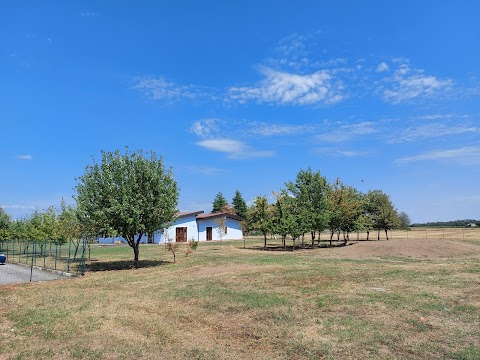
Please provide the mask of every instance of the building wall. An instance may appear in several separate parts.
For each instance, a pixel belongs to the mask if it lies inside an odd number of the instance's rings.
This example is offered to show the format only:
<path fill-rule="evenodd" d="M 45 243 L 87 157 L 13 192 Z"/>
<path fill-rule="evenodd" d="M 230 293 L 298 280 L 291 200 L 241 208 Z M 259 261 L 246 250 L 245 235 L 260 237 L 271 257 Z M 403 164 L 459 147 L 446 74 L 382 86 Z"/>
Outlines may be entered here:
<path fill-rule="evenodd" d="M 170 228 L 166 229 L 162 232 L 158 231 L 154 234 L 153 243 L 160 244 L 165 242 L 165 238 L 170 241 L 176 241 L 176 227 L 187 227 L 187 241 L 194 240 L 206 241 L 206 227 L 212 227 L 212 240 L 220 240 L 217 223 L 215 222 L 215 218 L 205 219 L 198 219 L 198 228 L 195 214 L 177 220 Z M 230 240 L 243 239 L 243 234 L 240 221 L 234 219 L 226 218 L 227 234 L 223 236 L 222 240 Z M 126 239 L 119 237 L 98 238 L 98 242 L 101 244 L 113 244 L 119 241 L 127 245 Z M 141 239 L 141 243 L 148 244 L 148 239 L 145 234 Z"/>
<path fill-rule="evenodd" d="M 217 223 L 215 222 L 215 218 L 211 219 L 202 219 L 198 221 L 199 231 L 199 241 L 206 241 L 206 227 L 212 227 L 212 240 L 220 240 Z M 226 220 L 227 234 L 224 235 L 222 239 L 225 240 L 230 240 L 243 239 L 243 234 L 241 224 L 238 220 L 227 218 Z"/>
<path fill-rule="evenodd" d="M 164 231 L 164 233 L 159 233 L 159 243 L 165 243 L 165 238 L 170 241 L 176 241 L 176 227 L 187 227 L 187 241 L 190 241 L 192 238 L 197 241 L 198 236 L 198 232 L 196 218 L 195 214 L 187 217 L 183 217 L 174 222 L 172 226 Z"/>
<path fill-rule="evenodd" d="M 121 243 L 126 244 L 127 244 L 127 242 L 123 237 L 119 236 L 117 237 L 111 237 L 99 238 L 97 239 L 99 244 L 114 244 L 120 241 Z M 160 232 L 156 232 L 153 236 L 153 243 L 157 245 L 160 241 L 160 239 L 162 234 Z M 143 235 L 141 240 L 140 243 L 145 244 L 149 243 L 148 242 L 148 237 L 145 235 Z"/>

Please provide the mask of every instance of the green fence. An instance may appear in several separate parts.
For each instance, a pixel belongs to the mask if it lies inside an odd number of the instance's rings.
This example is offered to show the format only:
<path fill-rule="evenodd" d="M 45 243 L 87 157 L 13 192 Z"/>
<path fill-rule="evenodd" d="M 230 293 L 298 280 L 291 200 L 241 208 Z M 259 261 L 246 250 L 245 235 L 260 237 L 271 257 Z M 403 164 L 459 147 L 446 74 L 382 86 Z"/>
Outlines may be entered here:
<path fill-rule="evenodd" d="M 30 268 L 30 281 L 35 281 L 34 276 L 34 272 L 43 271 L 48 271 L 53 274 L 58 274 L 59 276 L 82 275 L 85 273 L 85 261 L 87 245 L 85 240 L 73 240 L 65 242 L 53 241 L 10 240 L 0 242 L 0 252 L 4 254 L 7 258 L 7 264 L 19 264 Z M 18 273 L 24 273 L 24 269 L 18 267 Z"/>

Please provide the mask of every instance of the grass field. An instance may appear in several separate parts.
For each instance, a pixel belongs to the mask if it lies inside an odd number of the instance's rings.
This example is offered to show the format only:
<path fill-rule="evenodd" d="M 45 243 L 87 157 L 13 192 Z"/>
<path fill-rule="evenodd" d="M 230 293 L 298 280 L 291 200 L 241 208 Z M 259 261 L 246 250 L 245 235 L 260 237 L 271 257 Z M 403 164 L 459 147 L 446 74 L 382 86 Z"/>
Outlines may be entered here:
<path fill-rule="evenodd" d="M 87 276 L 72 279 L 31 284 L 1 286 L 0 359 L 133 359 L 349 359 L 446 359 L 480 359 L 480 230 L 449 229 L 436 235 L 420 230 L 392 234 L 392 240 L 353 242 L 350 246 L 289 251 L 264 251 L 261 238 L 248 238 L 245 250 L 241 241 L 201 243 L 197 251 L 185 256 L 186 247 L 181 248 L 174 265 L 172 255 L 159 245 L 140 246 L 141 269 L 128 269 L 134 252 L 126 246 L 94 246 Z"/>

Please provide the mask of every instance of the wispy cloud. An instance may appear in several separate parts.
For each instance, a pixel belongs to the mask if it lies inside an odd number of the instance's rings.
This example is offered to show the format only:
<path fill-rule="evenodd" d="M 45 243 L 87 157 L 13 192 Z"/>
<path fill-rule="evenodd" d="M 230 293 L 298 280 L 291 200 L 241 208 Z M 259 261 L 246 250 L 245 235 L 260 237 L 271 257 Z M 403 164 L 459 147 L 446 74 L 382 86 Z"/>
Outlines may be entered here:
<path fill-rule="evenodd" d="M 211 119 L 202 119 L 194 122 L 190 129 L 191 131 L 192 132 L 198 136 L 203 138 L 207 138 L 212 136 L 219 131 L 219 119 L 213 118 L 209 118 Z"/>
<path fill-rule="evenodd" d="M 376 72 L 386 72 L 390 70 L 389 66 L 384 62 L 383 62 L 379 64 L 376 69 Z"/>
<path fill-rule="evenodd" d="M 455 115 L 453 114 L 428 114 L 426 115 L 418 116 L 418 119 L 425 120 L 432 120 L 449 119 L 455 117 Z M 463 115 L 462 117 L 464 117 Z"/>
<path fill-rule="evenodd" d="M 445 150 L 440 150 L 428 152 L 409 157 L 404 157 L 396 160 L 395 162 L 398 164 L 405 164 L 420 161 L 434 161 L 449 160 L 453 160 L 457 163 L 467 165 L 480 164 L 480 146 L 468 146 L 460 148 Z"/>
<path fill-rule="evenodd" d="M 224 138 L 222 139 L 208 139 L 202 140 L 196 143 L 196 144 L 209 150 L 225 153 L 229 158 L 236 159 L 246 158 L 263 157 L 269 157 L 274 156 L 274 151 L 263 151 L 254 149 L 244 143 L 244 142 L 232 139 Z"/>
<path fill-rule="evenodd" d="M 348 150 L 336 148 L 328 147 L 320 147 L 315 149 L 315 152 L 319 154 L 323 154 L 331 156 L 340 157 L 359 157 L 368 155 L 368 152 L 358 151 Z"/>
<path fill-rule="evenodd" d="M 378 124 L 373 122 L 366 121 L 355 124 L 348 124 L 342 125 L 332 131 L 321 134 L 316 136 L 316 140 L 323 142 L 344 142 L 356 137 L 368 135 L 377 133 L 379 130 Z"/>
<path fill-rule="evenodd" d="M 99 16 L 99 13 L 94 11 L 85 11 L 80 13 L 80 16 L 85 17 L 94 17 Z"/>
<path fill-rule="evenodd" d="M 33 159 L 32 155 L 17 155 L 16 158 L 20 160 L 31 160 Z"/>
<path fill-rule="evenodd" d="M 261 67 L 260 71 L 264 78 L 261 82 L 253 86 L 237 87 L 231 87 L 229 90 L 229 98 L 242 104 L 250 102 L 265 103 L 282 105 L 289 104 L 299 105 L 332 104 L 339 102 L 344 98 L 342 91 L 343 87 L 340 81 L 336 80 L 328 71 L 320 71 L 310 74 L 303 75 L 277 71 L 267 67 Z"/>
<path fill-rule="evenodd" d="M 204 166 L 192 166 L 188 167 L 188 169 L 191 173 L 209 176 L 216 176 L 225 174 L 225 170 L 219 169 L 219 168 Z"/>
<path fill-rule="evenodd" d="M 212 89 L 205 87 L 189 84 L 179 84 L 171 81 L 167 81 L 165 78 L 160 76 L 161 77 L 134 77 L 135 84 L 133 88 L 143 93 L 148 99 L 158 101 L 166 101 L 168 102 L 184 100 L 199 100 L 203 99 L 208 100 L 216 100 L 217 98 Z"/>
<path fill-rule="evenodd" d="M 396 136 L 389 141 L 391 143 L 397 143 L 413 141 L 422 138 L 431 138 L 445 136 L 449 136 L 470 133 L 480 133 L 480 127 L 454 126 L 449 126 L 445 124 L 439 123 L 433 123 L 435 124 L 430 124 L 413 127 L 410 127 L 400 132 L 400 134 Z"/>
<path fill-rule="evenodd" d="M 441 80 L 434 76 L 429 76 L 424 74 L 424 70 L 412 68 L 406 63 L 402 63 L 395 71 L 393 76 L 384 79 L 387 85 L 380 88 L 382 96 L 385 101 L 397 104 L 417 98 L 429 98 L 442 93 L 446 90 L 450 89 L 453 84 L 453 80 L 449 79 Z"/>
<path fill-rule="evenodd" d="M 258 136 L 266 137 L 277 136 L 288 136 L 304 134 L 309 132 L 313 132 L 318 126 L 306 124 L 299 125 L 287 124 L 266 123 L 258 122 L 251 122 L 247 124 L 248 132 L 253 135 Z"/>

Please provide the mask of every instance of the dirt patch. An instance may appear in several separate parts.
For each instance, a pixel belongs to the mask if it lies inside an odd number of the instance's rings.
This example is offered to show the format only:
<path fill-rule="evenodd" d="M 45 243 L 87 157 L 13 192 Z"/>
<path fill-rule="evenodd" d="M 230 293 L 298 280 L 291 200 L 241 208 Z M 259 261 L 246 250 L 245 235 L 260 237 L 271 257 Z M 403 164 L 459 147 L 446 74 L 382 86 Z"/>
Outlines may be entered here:
<path fill-rule="evenodd" d="M 412 240 L 406 239 L 392 239 L 394 240 L 368 241 L 362 241 L 354 243 L 350 246 L 342 247 L 338 247 L 322 250 L 328 252 L 329 255 L 344 257 L 355 258 L 384 257 L 406 257 L 431 259 L 459 257 L 466 257 L 471 258 L 480 257 L 480 246 L 453 240 L 439 239 L 416 239 Z"/>

